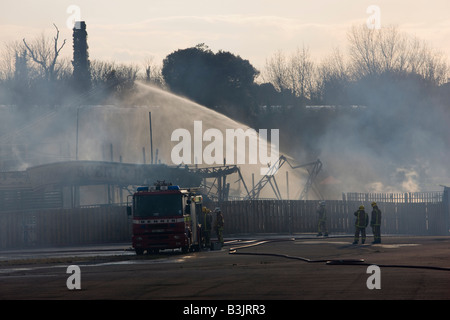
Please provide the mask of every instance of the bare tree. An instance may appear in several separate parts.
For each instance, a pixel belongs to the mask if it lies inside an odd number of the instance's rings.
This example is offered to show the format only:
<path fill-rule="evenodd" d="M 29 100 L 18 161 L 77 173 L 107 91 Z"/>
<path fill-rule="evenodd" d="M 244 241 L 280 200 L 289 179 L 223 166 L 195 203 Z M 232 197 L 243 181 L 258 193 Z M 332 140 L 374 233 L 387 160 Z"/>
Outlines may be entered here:
<path fill-rule="evenodd" d="M 288 57 L 281 51 L 276 52 L 273 56 L 266 60 L 265 70 L 263 76 L 264 81 L 271 83 L 277 91 L 289 90 L 294 95 L 302 98 L 309 99 L 315 82 L 315 66 L 310 56 L 309 49 L 305 47 L 298 49 Z"/>
<path fill-rule="evenodd" d="M 13 79 L 15 75 L 15 69 L 17 61 L 17 57 L 24 56 L 24 48 L 22 43 L 18 41 L 14 41 L 12 42 L 8 42 L 4 44 L 2 49 L 0 63 L 0 79 L 5 80 Z"/>
<path fill-rule="evenodd" d="M 147 58 L 144 61 L 143 65 L 145 74 L 144 77 L 144 81 L 145 81 L 152 84 L 162 87 L 164 86 L 164 82 L 162 74 L 162 65 L 158 65 L 154 62 L 154 58 L 155 57 L 151 56 Z"/>
<path fill-rule="evenodd" d="M 348 35 L 350 57 L 352 61 L 353 72 L 362 76 L 373 75 L 379 73 L 380 69 L 379 61 L 376 56 L 378 52 L 377 47 L 378 29 L 370 29 L 364 26 L 353 26 Z"/>
<path fill-rule="evenodd" d="M 378 75 L 384 73 L 414 73 L 435 84 L 440 84 L 445 81 L 448 73 L 448 67 L 442 55 L 431 49 L 426 42 L 410 36 L 404 33 L 399 32 L 398 28 L 394 26 L 390 26 L 380 29 L 369 29 L 364 25 L 359 26 L 353 26 L 348 34 L 349 45 L 350 63 L 353 75 L 357 78 L 368 76 Z"/>
<path fill-rule="evenodd" d="M 132 88 L 138 76 L 139 69 L 136 65 L 117 64 L 114 62 L 107 62 L 103 61 L 93 60 L 91 63 L 91 72 L 92 82 L 93 86 L 102 89 L 102 88 L 111 92 L 120 92 Z"/>
<path fill-rule="evenodd" d="M 327 102 L 327 99 L 331 96 L 336 97 L 342 94 L 342 89 L 351 79 L 351 73 L 348 65 L 341 51 L 337 47 L 332 53 L 317 65 L 316 71 L 317 75 L 314 87 L 314 97 L 316 101 Z M 336 103 L 342 102 L 340 100 Z"/>
<path fill-rule="evenodd" d="M 447 63 L 443 54 L 435 51 L 428 52 L 428 54 L 420 73 L 424 79 L 439 85 L 448 82 L 449 71 Z"/>
<path fill-rule="evenodd" d="M 59 35 L 59 30 L 57 26 L 53 24 L 56 30 L 56 34 L 53 40 L 53 47 L 50 41 L 43 35 L 28 45 L 24 37 L 23 42 L 27 50 L 29 55 L 34 62 L 41 67 L 44 74 L 45 80 L 52 81 L 56 79 L 59 68 L 57 61 L 59 55 L 66 42 L 66 39 L 64 39 L 62 44 L 58 47 Z"/>
<path fill-rule="evenodd" d="M 277 91 L 281 91 L 285 90 L 289 88 L 288 71 L 287 61 L 285 55 L 281 51 L 277 51 L 274 55 L 266 60 L 265 70 L 263 76 L 264 81 L 271 83 Z"/>
<path fill-rule="evenodd" d="M 310 56 L 309 49 L 305 47 L 301 49 L 297 49 L 291 57 L 289 65 L 289 77 L 291 81 L 290 89 L 294 95 L 304 99 L 308 99 L 311 98 L 311 93 L 312 93 L 315 80 L 315 67 L 313 62 Z"/>

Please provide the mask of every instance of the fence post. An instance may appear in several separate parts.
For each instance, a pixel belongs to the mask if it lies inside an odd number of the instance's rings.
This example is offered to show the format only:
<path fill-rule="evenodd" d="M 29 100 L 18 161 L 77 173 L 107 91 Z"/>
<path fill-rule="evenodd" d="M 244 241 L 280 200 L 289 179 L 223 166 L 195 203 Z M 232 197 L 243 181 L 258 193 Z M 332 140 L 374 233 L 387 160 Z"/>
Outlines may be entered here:
<path fill-rule="evenodd" d="M 445 232 L 447 235 L 450 231 L 450 187 L 444 187 L 443 198 L 442 198 L 444 210 L 444 215 L 446 230 L 445 228 Z"/>

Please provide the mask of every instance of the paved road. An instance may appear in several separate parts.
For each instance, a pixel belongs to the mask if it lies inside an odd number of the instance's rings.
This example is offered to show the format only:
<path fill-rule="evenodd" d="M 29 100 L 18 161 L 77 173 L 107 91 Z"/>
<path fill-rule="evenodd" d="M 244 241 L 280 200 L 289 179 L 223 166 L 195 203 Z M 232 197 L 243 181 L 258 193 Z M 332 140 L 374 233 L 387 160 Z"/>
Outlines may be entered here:
<path fill-rule="evenodd" d="M 177 252 L 162 253 L 156 256 L 137 257 L 126 250 L 126 246 L 101 250 L 104 254 L 110 249 L 110 254 L 96 255 L 76 254 L 60 256 L 35 257 L 30 260 L 6 259 L 7 254 L 0 251 L 0 299 L 76 299 L 97 300 L 101 299 L 150 300 L 172 300 L 189 301 L 242 301 L 293 300 L 414 299 L 450 299 L 450 237 L 384 237 L 381 245 L 351 245 L 351 237 L 311 238 L 300 238 L 278 237 L 267 242 L 232 242 L 219 251 L 203 251 L 184 255 Z M 81 290 L 69 290 L 65 283 L 72 274 L 67 272 L 68 265 L 79 265 Z M 378 271 L 367 273 L 370 265 L 380 266 Z M 325 261 L 352 262 L 349 264 L 331 264 Z M 230 248 L 238 248 L 234 253 L 230 253 Z"/>
<path fill-rule="evenodd" d="M 23 249 L 0 250 L 0 266 L 7 264 L 6 262 L 18 264 L 22 261 L 26 263 L 26 264 L 53 261 L 57 259 L 64 260 L 64 258 L 77 257 L 77 259 L 84 258 L 88 259 L 90 257 L 107 257 L 119 255 L 134 255 L 134 253 L 131 249 L 129 243 L 118 243 L 116 244 L 90 245 L 81 246 L 61 247 L 33 248 Z"/>

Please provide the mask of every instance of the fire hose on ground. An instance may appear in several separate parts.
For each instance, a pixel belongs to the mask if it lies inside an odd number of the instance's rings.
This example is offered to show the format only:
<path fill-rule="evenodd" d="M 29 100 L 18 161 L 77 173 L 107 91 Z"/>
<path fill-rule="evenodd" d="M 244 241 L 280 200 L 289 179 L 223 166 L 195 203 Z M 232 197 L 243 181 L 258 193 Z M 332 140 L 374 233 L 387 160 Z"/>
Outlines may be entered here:
<path fill-rule="evenodd" d="M 319 259 L 313 260 L 308 258 L 277 253 L 244 252 L 240 251 L 240 250 L 262 245 L 270 243 L 279 242 L 292 241 L 299 240 L 296 238 L 291 238 L 287 239 L 268 239 L 248 241 L 250 243 L 235 247 L 229 247 L 229 254 L 238 255 L 243 255 L 266 256 L 283 258 L 302 261 L 308 263 L 324 263 L 327 265 L 346 265 L 369 266 L 374 265 L 374 263 L 368 263 L 363 259 Z M 379 267 L 388 268 L 403 268 L 424 269 L 446 271 L 450 271 L 450 268 L 446 267 L 431 266 L 419 265 L 409 265 L 387 264 L 375 264 Z M 237 241 L 232 241 L 233 242 L 242 242 L 239 240 Z M 300 239 L 304 240 L 304 238 L 300 238 Z"/>

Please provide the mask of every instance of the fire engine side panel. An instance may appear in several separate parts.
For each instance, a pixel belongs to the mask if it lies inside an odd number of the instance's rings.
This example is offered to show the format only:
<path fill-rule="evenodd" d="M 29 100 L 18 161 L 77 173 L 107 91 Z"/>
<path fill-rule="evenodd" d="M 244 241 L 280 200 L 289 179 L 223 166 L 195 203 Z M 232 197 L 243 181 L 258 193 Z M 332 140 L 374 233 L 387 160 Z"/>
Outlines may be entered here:
<path fill-rule="evenodd" d="M 186 217 L 182 217 L 158 219 L 133 219 L 133 248 L 152 249 L 171 249 L 183 247 L 188 245 L 187 233 L 189 229 L 188 225 L 189 221 L 185 221 Z"/>

